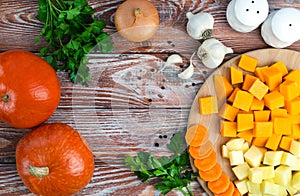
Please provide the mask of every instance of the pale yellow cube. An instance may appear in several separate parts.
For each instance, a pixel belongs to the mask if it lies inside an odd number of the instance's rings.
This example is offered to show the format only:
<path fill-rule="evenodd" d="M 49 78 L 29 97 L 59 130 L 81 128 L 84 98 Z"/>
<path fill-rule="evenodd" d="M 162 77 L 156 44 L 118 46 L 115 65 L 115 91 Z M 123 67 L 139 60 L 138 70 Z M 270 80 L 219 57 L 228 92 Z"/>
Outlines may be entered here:
<path fill-rule="evenodd" d="M 243 145 L 245 141 L 244 139 L 240 138 L 236 138 L 229 140 L 226 144 L 226 145 L 229 151 L 237 150 L 241 150 Z"/>
<path fill-rule="evenodd" d="M 286 186 L 291 183 L 292 177 L 292 172 L 291 167 L 287 166 L 279 165 L 281 166 L 279 166 L 275 169 L 275 173 L 274 182 L 279 185 Z"/>
<path fill-rule="evenodd" d="M 298 189 L 297 189 L 292 186 L 292 181 L 287 187 L 286 185 L 286 189 L 290 195 L 295 195 L 293 194 L 297 193 Z"/>
<path fill-rule="evenodd" d="M 274 166 L 260 166 L 259 168 L 262 170 L 263 174 L 263 179 L 271 179 L 275 177 Z"/>
<path fill-rule="evenodd" d="M 240 150 L 236 150 L 232 151 L 229 151 L 229 158 L 230 164 L 231 166 L 243 164 L 244 162 L 244 158 L 243 154 L 244 155 L 242 151 Z"/>
<path fill-rule="evenodd" d="M 261 168 L 259 167 L 253 167 L 255 168 L 250 168 L 249 171 L 249 177 L 248 177 L 251 182 L 256 183 L 261 183 L 263 179 L 263 172 Z"/>
<path fill-rule="evenodd" d="M 297 162 L 297 157 L 294 155 L 288 152 L 283 152 L 281 162 L 282 166 L 283 165 L 289 166 L 293 168 Z"/>
<path fill-rule="evenodd" d="M 249 165 L 253 167 L 257 167 L 260 166 L 261 163 L 263 159 L 264 155 L 264 150 L 263 152 L 262 148 L 257 147 L 253 145 L 252 145 L 248 151 L 244 154 L 244 157 L 246 161 Z"/>
<path fill-rule="evenodd" d="M 260 193 L 248 193 L 248 196 L 264 196 Z"/>
<path fill-rule="evenodd" d="M 298 171 L 299 172 L 295 172 L 292 177 L 292 186 L 298 190 L 300 190 L 300 172 Z"/>
<path fill-rule="evenodd" d="M 284 151 L 266 151 L 264 155 L 263 164 L 272 166 L 276 166 L 280 165 L 283 152 Z"/>
<path fill-rule="evenodd" d="M 229 158 L 229 151 L 226 145 L 222 145 L 222 157 L 225 158 Z"/>
<path fill-rule="evenodd" d="M 300 142 L 295 140 L 294 139 L 291 143 L 290 150 L 291 153 L 298 157 L 300 157 Z"/>
<path fill-rule="evenodd" d="M 232 168 L 233 171 L 235 175 L 238 179 L 238 180 L 242 180 L 247 178 L 249 174 L 249 169 L 250 169 L 249 165 L 245 162 L 244 163 L 236 166 Z"/>
<path fill-rule="evenodd" d="M 244 153 L 248 151 L 250 147 L 249 148 L 249 143 L 248 142 L 244 142 L 241 149 L 243 152 Z"/>
<path fill-rule="evenodd" d="M 279 185 L 276 184 L 269 181 L 263 181 L 261 184 L 261 191 L 264 195 L 267 194 L 271 195 L 275 195 L 279 196 Z"/>
<path fill-rule="evenodd" d="M 292 171 L 300 171 L 300 158 L 297 158 L 295 165 L 292 167 Z"/>
<path fill-rule="evenodd" d="M 248 189 L 249 193 L 248 195 L 251 194 L 261 194 L 260 187 L 261 183 L 254 183 L 250 181 L 248 181 L 247 184 Z"/>
<path fill-rule="evenodd" d="M 238 180 L 233 183 L 235 184 L 237 189 L 238 189 L 242 196 L 243 195 L 245 194 L 249 192 L 248 191 L 247 181 L 249 180 L 244 179 L 246 180 Z"/>
<path fill-rule="evenodd" d="M 287 196 L 288 194 L 287 189 L 286 191 L 286 187 L 279 185 L 279 190 L 278 195 L 281 196 Z"/>

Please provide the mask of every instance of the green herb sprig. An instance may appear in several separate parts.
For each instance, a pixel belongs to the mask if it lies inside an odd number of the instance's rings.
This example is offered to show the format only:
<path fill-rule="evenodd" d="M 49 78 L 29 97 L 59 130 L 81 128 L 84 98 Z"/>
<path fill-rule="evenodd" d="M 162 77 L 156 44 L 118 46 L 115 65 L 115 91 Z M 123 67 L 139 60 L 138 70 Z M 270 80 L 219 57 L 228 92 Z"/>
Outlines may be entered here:
<path fill-rule="evenodd" d="M 94 11 L 92 7 L 88 5 L 87 0 L 75 0 L 71 1 L 57 0 L 38 0 L 39 7 L 38 14 L 38 19 L 44 24 L 39 36 L 34 41 L 39 42 L 42 36 L 48 43 L 48 45 L 41 49 L 39 53 L 50 64 L 57 70 L 62 70 L 68 72 L 73 83 L 79 83 L 86 84 L 87 81 L 90 81 L 90 76 L 89 69 L 86 65 L 88 61 L 87 54 L 91 52 L 96 47 L 102 52 L 109 52 L 114 50 L 111 36 L 103 30 L 106 26 L 104 21 L 93 18 Z"/>
<path fill-rule="evenodd" d="M 155 177 L 160 179 L 160 182 L 154 185 L 156 189 L 161 191 L 162 194 L 166 194 L 172 190 L 178 190 L 182 192 L 185 196 L 193 196 L 193 193 L 189 187 L 189 185 L 198 175 L 191 170 L 189 166 L 190 163 L 186 145 L 183 134 L 181 132 L 177 132 L 171 139 L 170 143 L 167 146 L 168 149 L 174 153 L 169 157 L 164 156 L 159 158 L 155 158 L 151 153 L 145 152 L 139 152 L 137 157 L 127 156 L 125 159 L 125 164 L 132 171 L 144 182 L 148 181 L 150 179 Z"/>

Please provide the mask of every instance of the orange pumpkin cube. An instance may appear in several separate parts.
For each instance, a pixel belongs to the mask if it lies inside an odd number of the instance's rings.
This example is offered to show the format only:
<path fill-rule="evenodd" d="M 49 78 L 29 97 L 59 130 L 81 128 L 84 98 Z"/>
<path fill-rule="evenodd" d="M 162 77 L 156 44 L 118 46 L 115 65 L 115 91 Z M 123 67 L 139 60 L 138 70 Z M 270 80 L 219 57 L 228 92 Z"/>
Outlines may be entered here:
<path fill-rule="evenodd" d="M 253 133 L 252 128 L 251 130 L 241 131 L 243 132 L 238 132 L 236 136 L 240 138 L 243 138 L 245 141 L 250 142 L 252 141 L 253 137 Z"/>
<path fill-rule="evenodd" d="M 280 93 L 284 96 L 286 101 L 290 101 L 299 96 L 300 94 L 300 87 L 298 83 L 294 81 L 287 81 L 289 80 L 285 81 L 281 84 L 280 83 L 279 89 Z"/>
<path fill-rule="evenodd" d="M 300 83 L 300 71 L 298 70 L 293 70 L 289 72 L 284 78 L 285 80 L 290 81 L 295 81 L 299 83 Z"/>
<path fill-rule="evenodd" d="M 234 121 L 239 111 L 239 109 L 232 106 L 226 103 L 224 103 L 219 112 L 219 116 L 225 119 L 230 121 Z"/>
<path fill-rule="evenodd" d="M 217 98 L 214 96 L 210 96 L 206 97 L 200 97 L 198 100 L 200 112 L 200 114 L 211 114 L 218 113 L 218 107 Z"/>
<path fill-rule="evenodd" d="M 271 111 L 270 113 L 270 110 L 263 110 L 261 111 L 254 111 L 254 116 L 255 122 L 265 122 L 269 121 Z"/>
<path fill-rule="evenodd" d="M 237 69 L 232 66 L 230 67 L 231 79 L 231 83 L 232 85 L 242 83 L 243 81 L 243 72 Z"/>
<path fill-rule="evenodd" d="M 258 99 L 254 97 L 251 105 L 250 110 L 257 110 L 255 111 L 259 110 L 263 110 L 264 108 L 264 100 L 262 99 L 263 100 L 258 100 Z"/>
<path fill-rule="evenodd" d="M 271 67 L 275 67 L 276 68 L 281 72 L 282 76 L 286 76 L 284 75 L 288 74 L 288 71 L 286 66 L 283 62 L 279 61 L 277 62 L 272 65 L 271 66 Z"/>
<path fill-rule="evenodd" d="M 300 124 L 300 114 L 293 115 L 289 114 L 288 113 L 287 117 L 291 123 L 292 124 Z"/>
<path fill-rule="evenodd" d="M 286 118 L 275 117 L 273 120 L 274 126 L 274 133 L 284 135 L 290 135 L 292 132 L 292 127 L 290 121 Z"/>
<path fill-rule="evenodd" d="M 252 145 L 259 147 L 264 147 L 269 138 L 270 137 L 254 137 L 252 141 Z"/>
<path fill-rule="evenodd" d="M 270 136 L 267 142 L 266 143 L 265 147 L 272 150 L 276 151 L 278 148 L 279 144 L 281 140 L 282 135 L 280 134 L 272 134 L 271 138 Z"/>
<path fill-rule="evenodd" d="M 290 149 L 291 144 L 294 139 L 294 138 L 286 136 L 282 136 L 279 146 L 281 148 L 287 151 L 291 150 Z"/>
<path fill-rule="evenodd" d="M 254 119 L 253 114 L 239 114 L 241 113 L 237 114 L 237 130 L 238 132 L 243 131 L 250 130 L 248 129 L 253 129 L 254 125 Z"/>
<path fill-rule="evenodd" d="M 300 97 L 298 97 L 296 98 L 291 101 L 287 101 L 285 102 L 285 106 L 289 114 L 295 115 L 300 113 Z"/>
<path fill-rule="evenodd" d="M 262 82 L 266 82 L 265 81 L 263 74 L 263 70 L 269 67 L 267 66 L 263 66 L 265 67 L 258 67 L 256 68 L 254 74 L 255 72 L 255 76 L 259 78 Z"/>
<path fill-rule="evenodd" d="M 253 136 L 256 137 L 271 137 L 273 133 L 273 123 L 271 122 L 256 122 L 254 123 Z"/>
<path fill-rule="evenodd" d="M 287 117 L 288 115 L 287 110 L 282 108 L 275 108 L 277 109 L 273 109 L 271 112 L 271 117 L 272 121 L 275 117 Z"/>
<path fill-rule="evenodd" d="M 248 91 L 252 85 L 258 78 L 252 75 L 248 74 L 246 74 L 244 80 L 243 84 L 242 85 L 242 90 Z"/>
<path fill-rule="evenodd" d="M 278 108 L 285 106 L 284 97 L 282 94 L 277 91 L 272 91 L 274 92 L 270 92 L 270 93 L 265 95 L 264 97 L 265 105 L 266 106 L 270 109 L 272 110 Z"/>
<path fill-rule="evenodd" d="M 254 72 L 256 67 L 258 63 L 258 59 L 252 57 L 244 54 L 242 54 L 240 60 L 238 64 L 238 68 L 239 67 L 246 71 L 253 72 Z"/>
<path fill-rule="evenodd" d="M 226 121 L 222 120 L 220 121 L 220 125 L 221 129 L 220 132 L 223 137 L 236 137 L 237 131 L 237 126 L 236 122 Z"/>
<path fill-rule="evenodd" d="M 269 67 L 263 70 L 263 76 L 265 80 L 266 83 L 271 91 L 281 84 L 282 80 L 282 73 L 275 67 Z"/>
<path fill-rule="evenodd" d="M 240 109 L 245 111 L 249 111 L 253 100 L 253 95 L 245 91 L 243 91 L 241 90 L 237 92 L 233 103 L 233 106 Z"/>
<path fill-rule="evenodd" d="M 228 102 L 233 103 L 234 100 L 236 95 L 237 91 L 242 90 L 240 88 L 236 87 L 230 95 L 227 100 Z"/>
<path fill-rule="evenodd" d="M 253 84 L 251 86 L 248 91 L 255 97 L 259 100 L 262 100 L 264 96 L 265 95 L 266 95 L 269 89 L 270 88 L 258 79 L 256 80 L 255 80 Z"/>
<path fill-rule="evenodd" d="M 233 88 L 229 81 L 228 80 L 225 76 L 218 75 L 214 75 L 214 84 L 215 90 L 218 100 L 222 100 L 226 98 L 226 97 L 230 95 L 233 90 Z"/>
<path fill-rule="evenodd" d="M 293 138 L 298 139 L 300 138 L 300 124 L 292 124 L 292 131 L 291 135 L 288 135 Z"/>

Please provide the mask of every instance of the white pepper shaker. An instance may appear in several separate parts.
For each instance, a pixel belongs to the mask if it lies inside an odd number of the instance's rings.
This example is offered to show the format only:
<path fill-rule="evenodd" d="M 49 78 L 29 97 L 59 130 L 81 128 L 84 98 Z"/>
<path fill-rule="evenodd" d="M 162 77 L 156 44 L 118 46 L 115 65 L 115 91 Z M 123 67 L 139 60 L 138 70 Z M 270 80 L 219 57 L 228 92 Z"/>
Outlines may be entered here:
<path fill-rule="evenodd" d="M 263 24 L 261 30 L 261 34 L 265 42 L 269 45 L 276 48 L 282 48 L 287 47 L 291 45 L 300 39 L 300 10 L 299 10 L 295 8 L 282 8 L 282 9 L 275 11 L 271 13 Z"/>
<path fill-rule="evenodd" d="M 269 12 L 269 5 L 267 1 L 268 0 L 232 0 L 229 4 L 227 8 L 226 14 L 227 20 L 230 26 L 235 30 L 239 32 L 246 33 L 254 30 L 260 26 L 264 21 L 267 17 Z"/>

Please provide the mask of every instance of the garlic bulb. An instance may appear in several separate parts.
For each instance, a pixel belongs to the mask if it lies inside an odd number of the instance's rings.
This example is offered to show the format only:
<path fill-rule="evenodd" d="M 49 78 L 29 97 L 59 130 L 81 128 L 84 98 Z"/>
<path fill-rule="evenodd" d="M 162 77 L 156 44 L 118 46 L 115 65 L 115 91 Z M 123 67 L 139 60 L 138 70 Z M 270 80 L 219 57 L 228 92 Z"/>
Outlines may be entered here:
<path fill-rule="evenodd" d="M 219 66 L 223 61 L 226 54 L 231 53 L 233 53 L 233 50 L 231 48 L 224 46 L 221 42 L 214 38 L 210 38 L 210 39 L 205 40 L 201 45 L 198 50 L 197 55 L 204 65 L 209 68 L 215 68 Z"/>
<path fill-rule="evenodd" d="M 183 61 L 181 57 L 182 56 L 180 56 L 177 54 L 174 54 L 170 55 L 167 59 L 167 60 L 164 64 L 164 66 L 158 71 L 162 71 L 169 65 L 170 65 L 178 63 L 183 63 Z"/>
<path fill-rule="evenodd" d="M 190 59 L 190 63 L 189 67 L 179 74 L 178 75 L 179 78 L 184 79 L 188 79 L 192 77 L 194 73 L 194 66 L 192 60 L 193 56 L 194 58 L 195 53 L 194 52 Z"/>
<path fill-rule="evenodd" d="M 194 15 L 193 13 L 189 12 L 186 15 L 187 19 L 188 17 L 187 29 L 187 33 L 193 38 L 198 40 L 201 39 L 207 39 L 211 37 L 213 29 L 214 21 L 214 19 L 212 15 L 208 13 L 201 12 L 199 13 Z"/>

